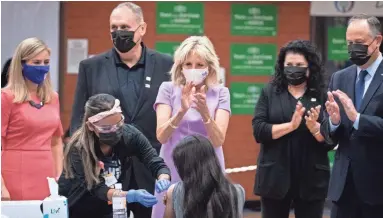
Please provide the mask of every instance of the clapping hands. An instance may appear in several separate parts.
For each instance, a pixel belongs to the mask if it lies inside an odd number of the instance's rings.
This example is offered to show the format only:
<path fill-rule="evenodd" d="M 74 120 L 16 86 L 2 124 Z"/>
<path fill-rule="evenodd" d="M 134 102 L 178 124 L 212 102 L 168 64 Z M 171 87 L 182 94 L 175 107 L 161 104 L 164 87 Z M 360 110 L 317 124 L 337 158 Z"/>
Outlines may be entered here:
<path fill-rule="evenodd" d="M 201 115 L 203 117 L 210 117 L 210 115 L 206 100 L 206 86 L 204 85 L 200 87 L 199 92 L 196 93 L 192 96 L 194 97 L 193 100 L 194 105 L 192 107 L 198 111 Z"/>
<path fill-rule="evenodd" d="M 305 115 L 306 124 L 307 128 L 313 133 L 319 130 L 315 130 L 316 125 L 319 117 L 321 106 L 319 105 L 314 108 L 312 108 L 308 111 L 306 117 Z"/>
<path fill-rule="evenodd" d="M 334 125 L 338 125 L 340 122 L 340 112 L 339 107 L 337 103 L 334 98 L 333 94 L 331 92 L 327 92 L 328 99 L 325 104 L 327 112 L 330 117 L 331 123 Z"/>
<path fill-rule="evenodd" d="M 210 117 L 209 109 L 208 108 L 206 98 L 206 85 L 202 85 L 201 87 L 197 89 L 193 83 L 192 83 L 187 82 L 185 86 L 182 86 L 181 107 L 181 109 L 185 112 L 191 108 L 193 108 L 198 111 L 201 115 L 203 117 Z"/>
<path fill-rule="evenodd" d="M 316 125 L 317 121 L 319 117 L 321 106 L 319 105 L 314 108 L 310 108 L 312 109 L 308 110 L 307 115 L 303 116 L 307 108 L 303 107 L 303 106 L 301 102 L 299 101 L 296 106 L 295 111 L 290 122 L 294 130 L 296 130 L 300 125 L 304 116 L 304 120 L 305 118 L 307 128 L 312 132 Z"/>
<path fill-rule="evenodd" d="M 305 108 L 299 100 L 296 106 L 295 111 L 290 122 L 290 123 L 295 131 L 300 125 L 302 120 L 302 117 L 306 109 Z"/>
<path fill-rule="evenodd" d="M 190 81 L 183 86 L 180 88 L 182 88 L 181 101 L 181 109 L 186 112 L 187 111 L 188 111 L 191 106 L 191 105 L 193 101 L 193 96 L 195 92 L 195 87 Z"/>

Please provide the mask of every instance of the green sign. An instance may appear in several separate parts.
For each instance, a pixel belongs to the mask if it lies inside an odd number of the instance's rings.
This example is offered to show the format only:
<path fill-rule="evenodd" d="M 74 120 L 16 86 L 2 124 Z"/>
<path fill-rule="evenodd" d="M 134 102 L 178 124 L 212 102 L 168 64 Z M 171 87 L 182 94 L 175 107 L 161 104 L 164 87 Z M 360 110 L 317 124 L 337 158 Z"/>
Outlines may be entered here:
<path fill-rule="evenodd" d="M 276 60 L 277 46 L 273 44 L 231 44 L 231 75 L 272 75 L 274 71 L 274 67 Z"/>
<path fill-rule="evenodd" d="M 260 36 L 276 36 L 277 32 L 277 8 L 275 5 L 241 4 L 232 4 L 231 9 L 231 34 L 234 35 Z"/>
<path fill-rule="evenodd" d="M 203 3 L 199 2 L 157 2 L 156 29 L 158 34 L 180 34 L 195 35 L 199 35 L 203 34 L 204 30 L 204 8 Z"/>
<path fill-rule="evenodd" d="M 327 58 L 328 60 L 341 61 L 348 60 L 349 58 L 347 45 L 346 36 L 346 27 L 328 27 L 327 37 L 328 43 L 328 51 Z"/>
<path fill-rule="evenodd" d="M 174 54 L 177 48 L 179 47 L 180 43 L 181 42 L 156 42 L 155 47 L 156 50 L 163 53 L 167 54 L 173 57 Z"/>
<path fill-rule="evenodd" d="M 238 82 L 234 82 L 236 83 L 231 83 L 230 91 L 231 101 L 231 106 L 232 114 L 243 115 L 253 115 L 254 113 L 255 106 L 258 100 L 264 84 L 252 83 Z"/>

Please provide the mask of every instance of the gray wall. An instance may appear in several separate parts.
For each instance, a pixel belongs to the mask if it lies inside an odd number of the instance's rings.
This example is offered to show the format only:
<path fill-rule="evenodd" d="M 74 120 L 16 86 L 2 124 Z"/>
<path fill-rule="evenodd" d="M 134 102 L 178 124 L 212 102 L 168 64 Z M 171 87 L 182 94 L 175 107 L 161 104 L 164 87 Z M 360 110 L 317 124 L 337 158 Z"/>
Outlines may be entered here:
<path fill-rule="evenodd" d="M 8 2 L 1 2 L 1 67 L 5 63 L 8 58 L 12 57 L 15 49 L 20 42 L 25 39 L 31 37 L 37 37 L 43 40 L 51 49 L 51 59 L 50 70 L 53 87 L 58 92 L 59 84 L 59 36 L 60 24 L 59 20 L 60 16 L 60 2 L 45 2 L 41 1 L 19 2 L 14 2 L 10 1 Z"/>

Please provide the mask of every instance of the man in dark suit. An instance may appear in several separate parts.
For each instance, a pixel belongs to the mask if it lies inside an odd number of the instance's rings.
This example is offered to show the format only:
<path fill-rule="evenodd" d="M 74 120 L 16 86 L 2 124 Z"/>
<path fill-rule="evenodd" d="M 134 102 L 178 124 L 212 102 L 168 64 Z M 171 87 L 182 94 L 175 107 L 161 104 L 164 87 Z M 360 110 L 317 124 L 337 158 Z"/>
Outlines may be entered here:
<path fill-rule="evenodd" d="M 328 197 L 333 203 L 331 218 L 377 218 L 383 217 L 383 60 L 382 55 L 379 50 L 382 40 L 380 21 L 375 17 L 364 15 L 359 15 L 351 18 L 348 25 L 346 36 L 350 58 L 354 65 L 333 74 L 329 86 L 328 99 L 326 103 L 327 116 L 325 117 L 321 126 L 321 132 L 327 141 L 339 144 L 336 154 L 330 182 Z"/>
<path fill-rule="evenodd" d="M 143 44 L 142 39 L 146 31 L 146 24 L 144 20 L 141 8 L 133 3 L 120 3 L 112 12 L 110 18 L 110 27 L 111 37 L 114 48 L 104 53 L 85 60 L 80 63 L 77 85 L 71 120 L 71 133 L 73 133 L 80 125 L 84 112 L 84 105 L 90 96 L 100 93 L 105 93 L 110 94 L 119 99 L 121 103 L 123 114 L 127 123 L 133 124 L 137 128 L 148 138 L 154 148 L 159 152 L 161 146 L 156 137 L 156 114 L 153 107 L 161 83 L 170 79 L 169 72 L 173 64 L 172 58 L 168 55 L 162 54 L 148 48 Z M 135 189 L 139 188 L 144 189 L 153 194 L 155 182 L 154 178 L 146 167 L 136 158 L 128 160 L 131 167 L 131 177 L 129 189 Z M 147 218 L 151 217 L 151 208 L 146 208 L 137 204 L 135 205 L 128 205 L 133 212 L 136 218 Z"/>

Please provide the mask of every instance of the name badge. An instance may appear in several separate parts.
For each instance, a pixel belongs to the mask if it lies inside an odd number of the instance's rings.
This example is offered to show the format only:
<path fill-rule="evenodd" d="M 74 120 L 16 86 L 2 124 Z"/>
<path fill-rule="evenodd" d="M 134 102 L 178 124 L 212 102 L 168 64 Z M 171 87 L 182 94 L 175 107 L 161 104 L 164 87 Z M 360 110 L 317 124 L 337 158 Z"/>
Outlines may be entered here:
<path fill-rule="evenodd" d="M 106 174 L 103 176 L 105 180 L 105 185 L 109 187 L 110 187 L 118 182 L 115 176 L 111 173 L 107 174 Z"/>

